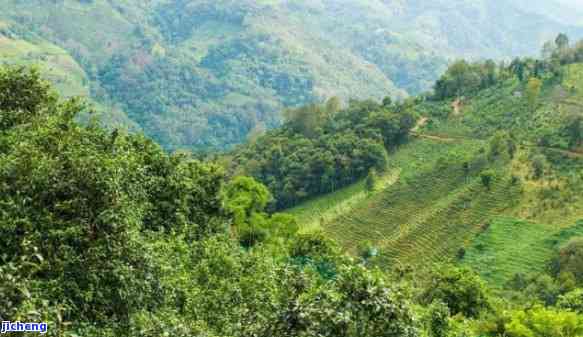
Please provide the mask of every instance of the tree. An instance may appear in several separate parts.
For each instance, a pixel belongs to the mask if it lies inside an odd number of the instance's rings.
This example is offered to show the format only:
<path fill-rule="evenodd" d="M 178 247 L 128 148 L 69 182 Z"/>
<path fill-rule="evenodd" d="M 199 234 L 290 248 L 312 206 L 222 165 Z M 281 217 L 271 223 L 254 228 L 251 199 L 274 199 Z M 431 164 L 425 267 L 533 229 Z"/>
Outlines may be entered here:
<path fill-rule="evenodd" d="M 494 181 L 495 175 L 495 171 L 494 171 L 490 169 L 484 171 L 480 174 L 480 178 L 483 185 L 485 187 L 489 190 L 490 190 L 493 179 Z"/>
<path fill-rule="evenodd" d="M 537 109 L 538 101 L 541 91 L 542 87 L 542 81 L 537 78 L 533 77 L 528 80 L 526 91 L 526 95 L 528 106 L 531 112 L 535 112 L 533 111 Z"/>
<path fill-rule="evenodd" d="M 371 193 L 375 191 L 378 183 L 378 176 L 376 170 L 373 168 L 371 168 L 367 176 L 365 183 L 365 188 L 368 193 Z"/>
<path fill-rule="evenodd" d="M 429 324 L 429 331 L 431 337 L 445 337 L 449 336 L 449 332 L 451 328 L 449 323 L 450 317 L 450 311 L 447 305 L 441 301 L 437 300 L 430 305 L 427 319 Z"/>
<path fill-rule="evenodd" d="M 555 43 L 557 47 L 561 52 L 569 47 L 569 39 L 567 35 L 563 33 L 560 33 L 555 40 Z"/>
<path fill-rule="evenodd" d="M 314 336 L 347 337 L 373 336 L 386 337 L 418 337 L 420 333 L 409 304 L 401 300 L 403 294 L 398 290 L 390 287 L 379 273 L 371 273 L 361 266 L 341 266 L 334 282 L 327 283 L 305 298 L 300 300 L 301 312 L 301 317 L 310 317 L 310 321 L 302 320 L 306 327 L 303 333 L 286 334 L 290 336 Z"/>
<path fill-rule="evenodd" d="M 57 101 L 57 96 L 48 82 L 42 79 L 39 72 L 36 68 L 14 67 L 0 67 L 0 131 L 31 121 L 36 115 L 55 113 Z"/>
<path fill-rule="evenodd" d="M 571 337 L 577 337 L 583 335 L 583 318 L 575 313 L 567 311 L 562 311 L 552 308 L 546 308 L 541 306 L 537 306 L 529 310 L 515 311 L 511 313 L 510 322 L 506 324 L 506 335 L 510 337 L 548 337 L 552 336 Z"/>
<path fill-rule="evenodd" d="M 489 146 L 489 151 L 488 156 L 492 161 L 500 156 L 508 156 L 508 158 L 513 158 L 517 148 L 516 144 L 514 140 L 510 134 L 506 131 L 499 131 L 491 138 Z"/>
<path fill-rule="evenodd" d="M 583 289 L 579 288 L 571 291 L 565 294 L 560 296 L 557 303 L 557 307 L 579 313 L 579 314 L 583 314 Z"/>
<path fill-rule="evenodd" d="M 563 129 L 567 136 L 569 140 L 569 145 L 572 147 L 576 147 L 583 142 L 583 115 L 577 113 L 573 113 L 568 115 L 565 119 L 563 123 Z"/>
<path fill-rule="evenodd" d="M 565 272 L 573 274 L 578 284 L 583 284 L 583 237 L 576 237 L 571 239 L 564 245 L 560 248 L 558 256 L 554 259 L 554 272 L 558 275 Z"/>
<path fill-rule="evenodd" d="M 241 225 L 249 222 L 254 214 L 263 212 L 268 204 L 273 198 L 266 187 L 252 178 L 243 176 L 240 176 L 235 178 L 226 185 L 223 191 L 224 208 L 233 216 L 235 225 Z"/>
<path fill-rule="evenodd" d="M 489 308 L 488 298 L 485 285 L 481 279 L 474 273 L 467 269 L 452 267 L 443 267 L 434 271 L 428 284 L 425 285 L 425 289 L 422 296 L 423 303 L 428 304 L 437 300 L 446 304 L 453 315 L 462 314 L 467 317 L 476 317 L 485 309 Z"/>
<path fill-rule="evenodd" d="M 546 165 L 546 158 L 543 154 L 538 154 L 532 159 L 531 163 L 533 171 L 533 175 L 535 179 L 540 179 L 543 175 L 545 171 Z"/>
<path fill-rule="evenodd" d="M 284 117 L 287 125 L 297 132 L 300 133 L 309 138 L 316 137 L 318 129 L 329 117 L 333 110 L 327 110 L 330 109 L 336 109 L 334 100 L 332 99 L 331 105 L 327 107 L 316 104 L 312 104 L 294 109 L 288 109 L 284 111 Z"/>
<path fill-rule="evenodd" d="M 331 97 L 326 103 L 326 114 L 330 117 L 332 116 L 341 110 L 342 106 L 342 104 L 341 100 L 337 97 Z"/>

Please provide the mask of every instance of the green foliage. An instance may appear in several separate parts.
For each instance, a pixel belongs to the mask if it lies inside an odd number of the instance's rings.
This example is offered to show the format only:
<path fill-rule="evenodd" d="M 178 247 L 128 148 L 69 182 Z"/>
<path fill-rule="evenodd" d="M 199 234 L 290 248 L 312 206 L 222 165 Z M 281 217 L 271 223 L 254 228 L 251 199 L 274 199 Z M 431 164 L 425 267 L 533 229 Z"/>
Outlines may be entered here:
<path fill-rule="evenodd" d="M 567 136 L 569 140 L 569 145 L 574 148 L 580 145 L 583 141 L 583 115 L 575 113 L 571 113 L 564 120 L 563 125 L 563 129 Z"/>
<path fill-rule="evenodd" d="M 408 112 L 397 113 L 371 101 L 352 101 L 348 108 L 335 113 L 329 101 L 327 105 L 313 105 L 288 111 L 288 121 L 282 128 L 269 132 L 255 141 L 236 150 L 231 165 L 233 171 L 243 171 L 265 184 L 274 195 L 278 208 L 290 207 L 307 198 L 338 189 L 365 177 L 371 168 L 381 171 L 385 170 L 389 162 L 387 151 L 407 141 L 409 130 L 415 125 L 415 118 Z"/>
<path fill-rule="evenodd" d="M 0 131 L 4 131 L 18 125 L 30 122 L 36 115 L 50 113 L 45 109 L 54 108 L 56 101 L 56 97 L 48 82 L 41 79 L 40 73 L 37 69 L 13 66 L 0 68 Z"/>
<path fill-rule="evenodd" d="M 448 337 L 451 329 L 449 319 L 450 321 L 450 309 L 446 304 L 438 300 L 430 305 L 428 313 L 427 312 L 428 317 L 427 321 L 429 325 L 428 331 L 429 331 L 431 337 Z"/>
<path fill-rule="evenodd" d="M 420 336 L 406 291 L 390 286 L 382 273 L 367 270 L 341 255 L 335 245 L 323 235 L 296 235 L 297 225 L 294 218 L 284 214 L 267 215 L 263 213 L 270 199 L 268 189 L 251 178 L 237 176 L 222 189 L 223 174 L 217 166 L 196 161 L 183 154 L 168 155 L 158 146 L 140 136 L 129 136 L 117 131 L 110 132 L 93 125 L 81 126 L 73 119 L 83 108 L 75 100 L 62 102 L 57 99 L 18 110 L 20 120 L 0 132 L 0 290 L 4 296 L 0 304 L 2 319 L 49 322 L 49 336 L 77 335 L 90 336 L 282 336 Z M 44 82 L 37 78 L 22 88 L 42 91 Z M 228 230 L 228 223 L 234 223 L 241 231 L 237 241 L 232 239 Z M 20 80 L 19 73 L 14 72 L 5 79 L 7 83 Z M 10 97 L 3 96 L 0 106 L 11 106 Z M 13 110 L 0 110 L 8 117 Z M 256 245 L 267 240 L 273 245 Z M 240 243 L 255 249 L 241 249 Z"/>
<path fill-rule="evenodd" d="M 490 169 L 489 169 L 480 173 L 480 178 L 483 186 L 487 188 L 488 190 L 491 188 L 493 180 L 494 180 L 496 176 L 496 172 Z"/>
<path fill-rule="evenodd" d="M 461 314 L 467 317 L 476 317 L 483 311 L 489 308 L 487 291 L 484 283 L 477 275 L 468 269 L 452 267 L 444 267 L 433 272 L 430 279 L 425 286 L 425 290 L 421 296 L 424 303 L 430 303 L 434 301 L 440 301 L 446 304 L 452 315 Z"/>
<path fill-rule="evenodd" d="M 533 176 L 536 179 L 540 179 L 544 175 L 547 165 L 547 161 L 545 156 L 541 154 L 538 154 L 533 157 L 531 161 Z"/>
<path fill-rule="evenodd" d="M 160 148 L 141 137 L 110 133 L 94 126 L 80 127 L 73 118 L 84 108 L 74 100 L 59 103 L 36 73 L 25 70 L 3 70 L 5 84 L 18 89 L 28 101 L 22 101 L 20 96 L 1 96 L 1 116 L 14 117 L 1 135 L 0 162 L 0 230 L 4 269 L 22 259 L 43 258 L 34 276 L 36 289 L 44 289 L 46 299 L 52 303 L 65 305 L 67 319 L 90 319 L 100 324 L 108 320 L 123 321 L 142 307 L 156 308 L 160 303 L 161 286 L 157 280 L 159 269 L 152 261 L 151 252 L 144 243 L 143 231 L 162 227 L 180 233 L 189 238 L 200 238 L 225 229 L 217 225 L 220 220 L 220 201 L 217 195 L 222 177 L 217 168 L 164 153 Z M 172 186 L 172 200 L 153 193 L 162 190 Z M 33 247 L 36 251 L 32 257 L 26 247 Z"/>
<path fill-rule="evenodd" d="M 488 155 L 491 160 L 499 159 L 500 157 L 505 158 L 513 158 L 517 150 L 517 146 L 515 140 L 509 132 L 499 131 L 491 138 L 489 146 L 489 150 Z"/>
<path fill-rule="evenodd" d="M 490 60 L 483 63 L 470 64 L 463 60 L 451 64 L 444 75 L 436 82 L 434 90 L 436 99 L 440 100 L 457 97 L 471 95 L 482 89 L 495 85 L 498 81 L 499 71 L 495 63 Z"/>
<path fill-rule="evenodd" d="M 535 307 L 525 311 L 514 311 L 511 315 L 511 320 L 506 326 L 506 335 L 512 337 L 541 337 L 554 336 L 575 337 L 580 336 L 583 332 L 583 318 L 575 313 L 567 311 L 561 311 L 549 308 L 539 307 Z"/>
<path fill-rule="evenodd" d="M 583 315 L 583 289 L 578 288 L 560 296 L 557 305 L 557 307 L 575 312 Z"/>
<path fill-rule="evenodd" d="M 529 79 L 526 88 L 526 97 L 528 104 L 530 110 L 534 112 L 534 111 L 537 107 L 542 87 L 542 83 L 540 79 L 534 77 Z"/>
<path fill-rule="evenodd" d="M 578 284 L 583 284 L 583 237 L 574 237 L 564 244 L 559 250 L 558 255 L 553 263 L 554 271 L 557 275 L 563 273 L 571 273 L 575 278 Z"/>
<path fill-rule="evenodd" d="M 257 182 L 253 178 L 241 176 L 235 178 L 225 186 L 223 198 L 225 202 L 225 209 L 233 215 L 235 225 L 238 226 L 248 224 L 252 219 L 255 214 L 263 212 L 272 198 L 270 193 L 265 186 Z"/>
<path fill-rule="evenodd" d="M 365 189 L 369 192 L 374 192 L 377 187 L 378 183 L 378 176 L 375 169 L 373 167 L 369 172 L 366 178 L 365 183 Z"/>

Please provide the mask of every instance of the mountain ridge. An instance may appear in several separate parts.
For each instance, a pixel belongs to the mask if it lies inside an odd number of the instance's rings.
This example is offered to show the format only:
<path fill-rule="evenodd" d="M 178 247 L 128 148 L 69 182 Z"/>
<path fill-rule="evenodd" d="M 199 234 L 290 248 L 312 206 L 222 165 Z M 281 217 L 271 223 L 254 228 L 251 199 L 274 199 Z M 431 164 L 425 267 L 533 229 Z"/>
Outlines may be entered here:
<path fill-rule="evenodd" d="M 91 97 L 102 105 L 116 108 L 118 115 L 113 121 L 127 120 L 170 150 L 227 148 L 244 141 L 249 133 L 279 125 L 283 109 L 338 96 L 347 101 L 352 97 L 379 99 L 387 95 L 400 99 L 428 90 L 450 61 L 459 58 L 494 58 L 499 60 L 519 55 L 534 55 L 543 43 L 563 31 L 575 37 L 583 36 L 583 30 L 567 19 L 572 13 L 565 8 L 539 2 L 529 10 L 509 1 L 457 1 L 383 0 L 260 1 L 154 0 L 150 1 L 62 0 L 53 2 L 8 0 L 0 17 L 4 27 L 15 39 L 55 45 L 69 53 L 87 75 L 82 80 Z M 105 122 L 112 125 L 110 117 L 104 116 Z"/>

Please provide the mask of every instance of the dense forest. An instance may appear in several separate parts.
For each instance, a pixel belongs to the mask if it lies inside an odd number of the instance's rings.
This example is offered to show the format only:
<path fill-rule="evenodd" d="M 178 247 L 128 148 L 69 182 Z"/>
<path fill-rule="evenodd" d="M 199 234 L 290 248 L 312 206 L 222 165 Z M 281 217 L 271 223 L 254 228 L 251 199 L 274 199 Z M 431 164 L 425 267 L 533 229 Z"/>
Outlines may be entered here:
<path fill-rule="evenodd" d="M 390 151 L 407 141 L 409 132 L 415 124 L 415 117 L 406 111 L 404 105 L 398 103 L 393 105 L 387 96 L 381 105 L 373 101 L 351 101 L 348 108 L 340 110 L 340 101 L 334 97 L 322 105 L 313 105 L 285 111 L 286 121 L 283 126 L 257 138 L 248 145 L 235 152 L 234 157 L 229 159 L 233 168 L 233 174 L 239 174 L 238 170 L 250 175 L 263 182 L 273 192 L 279 208 L 289 207 L 310 196 L 326 193 L 351 183 L 365 176 L 372 170 L 383 171 L 387 168 Z"/>
<path fill-rule="evenodd" d="M 583 37 L 578 10 L 552 0 L 521 1 L 509 0 L 436 0 L 430 1 L 368 0 L 276 1 L 234 0 L 53 0 L 4 0 L 0 15 L 0 63 L 37 64 L 65 96 L 88 95 L 95 101 L 102 120 L 110 127 L 142 132 L 171 152 L 178 149 L 199 150 L 229 149 L 247 140 L 249 134 L 279 126 L 283 120 L 280 111 L 322 101 L 333 97 L 381 100 L 385 95 L 397 100 L 429 90 L 451 60 L 457 58 L 506 58 L 521 55 L 534 55 L 543 41 L 560 31 Z"/>
<path fill-rule="evenodd" d="M 306 231 L 293 215 L 273 212 L 319 194 L 333 191 L 365 177 L 367 189 L 373 194 L 376 177 L 391 169 L 400 154 L 422 131 L 438 139 L 450 124 L 451 107 L 498 92 L 513 98 L 516 109 L 497 114 L 497 104 L 489 104 L 456 125 L 450 136 L 467 131 L 476 139 L 487 138 L 487 145 L 476 150 L 476 158 L 439 158 L 435 164 L 440 172 L 452 171 L 451 185 L 476 179 L 479 196 L 497 188 L 497 166 L 516 158 L 523 145 L 544 146 L 575 152 L 582 145 L 581 113 L 567 111 L 558 119 L 544 120 L 546 127 L 520 132 L 520 125 L 507 122 L 528 113 L 537 123 L 546 90 L 573 75 L 566 72 L 581 61 L 582 43 L 572 46 L 564 34 L 547 45 L 548 56 L 542 60 L 518 59 L 509 64 L 455 62 L 436 83 L 433 93 L 402 101 L 351 100 L 345 107 L 338 99 L 286 110 L 283 127 L 252 137 L 250 143 L 212 161 L 202 161 L 185 152 L 169 153 L 145 136 L 101 127 L 96 115 L 79 124 L 78 115 L 91 116 L 91 106 L 77 98 L 61 98 L 36 69 L 9 65 L 0 69 L 0 294 L 0 319 L 16 321 L 47 321 L 50 336 L 317 336 L 457 337 L 500 336 L 520 337 L 583 336 L 583 240 L 574 235 L 553 249 L 543 273 L 514 275 L 502 288 L 492 287 L 476 271 L 460 262 L 473 251 L 459 248 L 455 257 L 419 269 L 404 263 L 382 263 L 383 254 L 373 245 L 362 245 L 348 253 L 324 231 Z M 552 158 L 537 159 L 529 158 L 533 181 L 545 179 Z M 412 176 L 405 176 L 399 188 L 413 188 L 414 203 L 423 201 Z M 510 184 L 517 186 L 524 179 L 513 175 Z M 497 224 L 481 224 L 484 234 Z M 424 165 L 409 170 L 423 172 Z M 514 197 L 511 187 L 504 192 Z"/>

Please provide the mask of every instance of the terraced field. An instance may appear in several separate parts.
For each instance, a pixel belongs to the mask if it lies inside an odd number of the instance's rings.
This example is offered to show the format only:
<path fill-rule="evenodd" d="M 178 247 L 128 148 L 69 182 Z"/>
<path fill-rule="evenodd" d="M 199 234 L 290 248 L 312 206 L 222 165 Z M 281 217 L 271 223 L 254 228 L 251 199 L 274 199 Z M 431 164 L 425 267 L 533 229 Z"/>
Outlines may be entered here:
<path fill-rule="evenodd" d="M 392 158 L 392 166 L 399 169 L 401 173 L 398 181 L 381 192 L 354 205 L 348 212 L 344 212 L 333 220 L 323 224 L 325 231 L 349 250 L 354 251 L 361 243 L 370 242 L 380 248 L 380 262 L 384 265 L 400 262 L 418 266 L 454 257 L 459 249 L 468 243 L 491 217 L 512 204 L 519 190 L 518 186 L 513 185 L 504 164 L 496 167 L 497 176 L 489 190 L 483 186 L 479 174 L 488 164 L 481 150 L 483 143 L 479 141 L 438 142 L 428 139 L 419 139 L 399 150 Z M 464 163 L 468 163 L 469 167 L 464 168 Z"/>
<path fill-rule="evenodd" d="M 557 247 L 575 235 L 583 235 L 583 220 L 568 228 L 562 229 L 549 225 L 532 223 L 514 218 L 498 217 L 491 222 L 489 227 L 474 240 L 468 249 L 461 263 L 477 271 L 482 277 L 493 285 L 501 287 L 517 273 L 525 273 L 542 272 L 552 257 Z"/>
<path fill-rule="evenodd" d="M 302 224 L 302 232 L 309 232 L 321 229 L 321 225 L 331 221 L 342 214 L 349 212 L 359 203 L 368 198 L 371 198 L 375 193 L 366 191 L 365 187 L 364 178 L 360 181 L 331 193 L 307 201 L 293 208 L 288 210 L 288 213 L 295 215 L 299 223 Z M 379 178 L 378 189 L 382 190 L 393 184 L 399 179 L 400 169 L 391 169 Z"/>

